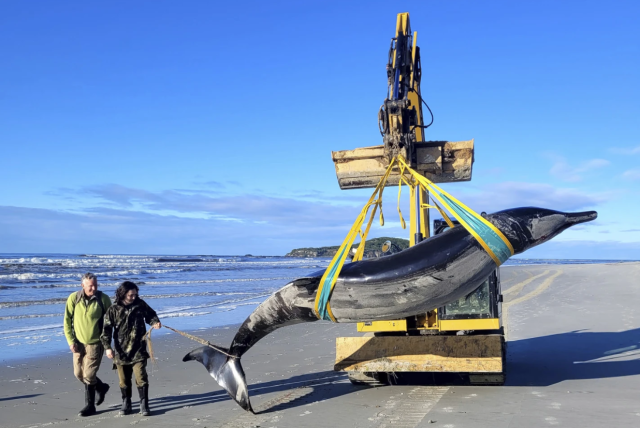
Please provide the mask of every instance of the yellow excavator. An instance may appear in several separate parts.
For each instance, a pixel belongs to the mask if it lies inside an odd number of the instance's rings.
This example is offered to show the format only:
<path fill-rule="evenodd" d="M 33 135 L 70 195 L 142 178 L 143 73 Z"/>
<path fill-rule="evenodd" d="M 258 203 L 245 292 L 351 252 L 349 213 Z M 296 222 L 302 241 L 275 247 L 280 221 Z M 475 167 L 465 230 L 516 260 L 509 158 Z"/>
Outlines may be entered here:
<path fill-rule="evenodd" d="M 354 337 L 341 337 L 336 339 L 336 358 L 334 370 L 348 372 L 350 380 L 355 384 L 378 385 L 391 382 L 394 374 L 406 372 L 455 373 L 467 378 L 471 384 L 500 385 L 504 383 L 506 347 L 501 316 L 501 294 L 498 268 L 484 283 L 470 294 L 445 306 L 404 319 L 358 323 L 357 330 L 366 334 Z M 425 131 L 433 122 L 433 115 L 421 95 L 421 69 L 420 50 L 417 44 L 417 32 L 411 33 L 409 13 L 401 13 L 397 15 L 396 34 L 392 39 L 386 68 L 388 92 L 378 114 L 379 127 L 383 141 L 383 145 L 331 152 L 340 189 L 368 188 L 376 187 L 393 157 L 401 155 L 412 168 L 436 184 L 471 180 L 474 157 L 474 141 L 425 141 Z M 432 231 L 430 227 L 428 193 L 418 187 L 410 187 L 410 246 L 445 230 L 450 226 L 443 220 L 435 220 Z M 401 184 L 400 171 L 393 171 L 386 182 L 386 186 Z M 427 125 L 423 119 L 423 104 L 429 112 L 430 119 Z M 381 252 L 393 251 L 388 244 Z"/>

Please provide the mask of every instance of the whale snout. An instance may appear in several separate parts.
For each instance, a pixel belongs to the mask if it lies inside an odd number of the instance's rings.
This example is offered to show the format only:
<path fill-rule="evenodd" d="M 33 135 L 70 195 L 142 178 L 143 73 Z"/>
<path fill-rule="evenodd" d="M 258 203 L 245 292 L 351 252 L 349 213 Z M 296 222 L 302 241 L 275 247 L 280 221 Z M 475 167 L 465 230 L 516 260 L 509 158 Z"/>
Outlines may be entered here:
<path fill-rule="evenodd" d="M 573 225 L 587 222 L 593 220 L 597 218 L 597 211 L 584 211 L 586 212 L 570 213 L 567 214 L 567 223 Z"/>
<path fill-rule="evenodd" d="M 492 215 L 494 223 L 508 237 L 514 249 L 515 254 L 520 254 L 528 249 L 548 241 L 564 231 L 576 225 L 597 219 L 597 211 L 571 212 L 566 212 L 534 207 L 522 207 L 496 213 Z M 520 231 L 510 229 L 510 224 L 518 224 L 520 227 Z"/>

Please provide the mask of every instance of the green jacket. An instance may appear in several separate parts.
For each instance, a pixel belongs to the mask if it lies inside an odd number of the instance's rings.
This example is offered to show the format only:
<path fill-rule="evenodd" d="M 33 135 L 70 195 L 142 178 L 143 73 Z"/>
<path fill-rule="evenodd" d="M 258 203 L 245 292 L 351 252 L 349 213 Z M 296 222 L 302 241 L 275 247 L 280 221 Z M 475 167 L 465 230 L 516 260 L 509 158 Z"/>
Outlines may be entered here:
<path fill-rule="evenodd" d="M 119 365 L 127 365 L 148 359 L 149 355 L 146 348 L 146 343 L 143 339 L 146 332 L 146 328 L 145 323 L 152 325 L 156 324 L 159 320 L 155 311 L 142 299 L 138 298 L 128 306 L 121 303 L 117 303 L 110 307 L 105 316 L 104 321 L 104 325 L 101 340 L 105 350 L 109 350 L 115 348 L 115 363 Z M 111 343 L 113 337 L 113 348 L 112 348 Z"/>
<path fill-rule="evenodd" d="M 102 331 L 103 317 L 111 305 L 110 297 L 98 290 L 90 299 L 86 300 L 83 289 L 71 294 L 67 299 L 64 317 L 64 332 L 69 345 L 78 342 L 84 344 L 95 344 L 100 342 L 100 335 Z"/>

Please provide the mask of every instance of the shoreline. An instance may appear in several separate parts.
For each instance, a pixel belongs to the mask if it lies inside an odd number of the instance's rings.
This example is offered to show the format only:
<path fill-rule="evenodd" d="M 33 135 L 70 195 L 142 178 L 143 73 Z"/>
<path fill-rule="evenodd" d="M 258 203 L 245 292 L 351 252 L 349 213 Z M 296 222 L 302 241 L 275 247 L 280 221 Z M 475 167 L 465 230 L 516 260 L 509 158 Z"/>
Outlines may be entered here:
<path fill-rule="evenodd" d="M 177 261 L 190 261 L 187 257 L 197 258 L 202 257 L 237 258 L 255 258 L 259 259 L 270 258 L 305 258 L 318 259 L 327 258 L 331 260 L 332 256 L 298 256 L 278 255 L 262 255 L 242 254 L 236 255 L 214 254 L 158 254 L 136 253 L 95 253 L 89 254 L 67 253 L 17 253 L 5 252 L 0 254 L 0 260 L 3 256 L 12 257 L 22 257 L 26 259 L 36 257 L 40 258 L 66 256 L 86 258 L 93 258 L 109 256 L 154 257 L 162 258 L 169 257 L 178 257 Z M 567 259 L 559 259 L 529 258 L 533 260 L 574 260 L 595 261 L 616 260 L 626 262 L 636 262 L 640 260 L 626 259 L 609 259 L 593 258 L 577 259 L 573 258 Z M 528 258 L 513 256 L 511 259 L 519 260 Z M 310 247 L 305 249 L 318 249 L 326 247 Z M 394 238 L 397 239 L 405 239 L 403 238 Z"/>
<path fill-rule="evenodd" d="M 26 356 L 30 359 L 45 355 L 68 352 L 68 347 L 62 331 L 62 314 L 60 314 L 59 324 L 33 328 L 27 327 L 4 331 L 0 332 L 0 342 L 5 350 L 0 358 L 0 363 L 10 363 Z M 225 328 L 240 325 L 259 303 L 256 299 L 255 305 L 238 306 L 235 310 L 227 312 L 209 313 L 198 316 L 166 317 L 160 316 L 161 321 L 168 322 L 173 327 L 183 331 L 193 333 L 203 329 L 216 328 Z M 503 273 L 518 268 L 565 266 L 587 266 L 628 265 L 640 262 L 636 261 L 614 261 L 604 260 L 598 263 L 580 263 L 580 260 L 566 259 L 571 263 L 532 263 L 506 264 L 501 266 Z M 155 337 L 162 337 L 168 330 L 156 332 Z M 12 339 L 11 334 L 23 335 L 23 337 Z M 24 332 L 32 333 L 28 336 L 24 336 Z M 517 259 L 525 261 L 529 259 Z M 544 260 L 542 259 L 530 259 L 534 260 Z M 263 298 L 269 297 L 266 294 Z"/>
<path fill-rule="evenodd" d="M 37 358 L 44 355 L 69 352 L 63 329 L 63 315 L 60 313 L 59 322 L 34 329 L 28 327 L 10 330 L 0 334 L 0 343 L 3 342 L 3 352 L 0 358 L 0 363 L 6 363 L 22 358 L 27 355 L 31 358 Z M 208 313 L 200 316 L 172 317 L 163 317 L 161 313 L 159 316 L 164 325 L 167 321 L 170 326 L 180 330 L 192 333 L 202 330 L 221 328 L 227 328 L 231 326 L 240 325 L 258 304 L 239 306 L 236 310 L 227 312 Z M 154 332 L 153 337 L 162 337 L 166 334 L 176 334 L 166 329 Z M 25 332 L 31 335 L 13 339 L 12 334 L 24 334 Z M 147 330 L 151 327 L 147 325 Z"/>
<path fill-rule="evenodd" d="M 4 354 L 0 358 L 0 365 L 5 365 L 17 361 L 31 361 L 43 358 L 55 358 L 66 355 L 71 359 L 71 353 L 67 345 L 66 338 L 62 336 L 65 346 L 64 348 L 51 349 L 47 357 L 38 353 L 28 353 L 20 355 L 11 354 L 8 358 Z M 213 337 L 219 336 L 219 331 L 233 330 L 238 328 L 242 323 L 235 323 L 218 326 L 193 329 L 178 329 L 194 336 L 198 336 L 198 333 L 203 334 L 214 332 Z M 162 329 L 160 330 L 154 330 L 152 334 L 152 345 L 155 349 L 156 342 L 161 342 L 169 339 L 173 336 L 182 336 L 168 329 Z M 104 356 L 103 363 L 108 359 Z M 191 341 L 193 343 L 199 346 L 197 342 Z M 147 326 L 147 330 L 150 330 L 150 326 Z"/>

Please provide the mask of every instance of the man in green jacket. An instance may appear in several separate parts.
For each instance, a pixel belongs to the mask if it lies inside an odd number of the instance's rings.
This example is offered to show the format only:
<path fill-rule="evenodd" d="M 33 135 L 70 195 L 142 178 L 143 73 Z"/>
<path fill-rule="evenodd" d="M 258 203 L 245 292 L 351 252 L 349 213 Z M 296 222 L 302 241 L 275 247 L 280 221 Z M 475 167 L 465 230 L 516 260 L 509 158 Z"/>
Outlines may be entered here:
<path fill-rule="evenodd" d="M 102 382 L 97 375 L 104 351 L 100 338 L 103 326 L 103 316 L 111 305 L 111 301 L 107 295 L 98 290 L 98 284 L 97 277 L 91 273 L 85 273 L 81 280 L 82 289 L 71 294 L 67 299 L 64 318 L 64 330 L 66 338 L 73 356 L 73 364 L 74 374 L 83 384 L 85 388 L 85 407 L 79 412 L 79 416 L 89 416 L 96 413 L 95 405 L 100 405 L 104 400 L 106 394 L 109 389 L 109 385 Z M 96 391 L 99 397 L 96 403 Z"/>

